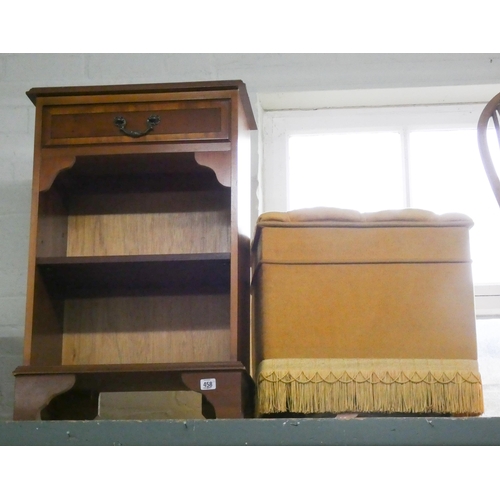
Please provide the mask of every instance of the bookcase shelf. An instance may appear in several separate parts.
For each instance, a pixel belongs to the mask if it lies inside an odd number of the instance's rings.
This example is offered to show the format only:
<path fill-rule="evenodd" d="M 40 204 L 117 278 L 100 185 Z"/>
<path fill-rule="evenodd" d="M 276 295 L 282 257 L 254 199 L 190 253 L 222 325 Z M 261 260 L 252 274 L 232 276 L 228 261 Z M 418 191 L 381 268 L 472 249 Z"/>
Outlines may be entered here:
<path fill-rule="evenodd" d="M 60 298 L 83 298 L 113 296 L 145 296 L 149 295 L 206 294 L 229 293 L 230 285 L 230 253 L 199 254 L 148 255 L 83 257 L 47 257 L 37 259 L 37 266 L 52 296 Z"/>

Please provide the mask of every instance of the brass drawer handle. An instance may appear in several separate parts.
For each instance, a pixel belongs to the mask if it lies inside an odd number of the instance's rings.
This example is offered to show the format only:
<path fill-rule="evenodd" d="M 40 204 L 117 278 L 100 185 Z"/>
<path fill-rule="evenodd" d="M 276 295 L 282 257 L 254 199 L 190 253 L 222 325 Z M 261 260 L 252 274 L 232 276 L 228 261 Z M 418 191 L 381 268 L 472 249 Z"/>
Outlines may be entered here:
<path fill-rule="evenodd" d="M 127 123 L 124 117 L 120 116 L 114 118 L 114 123 L 119 129 L 122 132 L 126 135 L 133 138 L 138 138 L 144 136 L 153 130 L 156 125 L 160 122 L 160 117 L 157 115 L 151 115 L 146 121 L 147 125 L 147 129 L 141 132 L 128 130 L 125 129 Z"/>

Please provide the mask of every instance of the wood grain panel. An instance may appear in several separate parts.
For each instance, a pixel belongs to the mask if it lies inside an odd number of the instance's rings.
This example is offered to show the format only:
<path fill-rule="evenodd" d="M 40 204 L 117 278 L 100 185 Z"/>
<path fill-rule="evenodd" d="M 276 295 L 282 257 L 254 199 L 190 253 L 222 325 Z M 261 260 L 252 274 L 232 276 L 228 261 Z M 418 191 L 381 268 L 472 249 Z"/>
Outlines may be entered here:
<path fill-rule="evenodd" d="M 225 252 L 230 252 L 230 211 L 206 211 L 199 212 L 141 214 L 121 214 L 70 216 L 68 220 L 68 239 L 67 256 L 139 255 Z"/>
<path fill-rule="evenodd" d="M 222 295 L 150 297 L 119 297 L 81 300 L 66 300 L 65 307 L 62 362 L 69 365 L 90 364 L 155 363 L 227 361 L 230 355 L 229 334 L 229 295 Z"/>

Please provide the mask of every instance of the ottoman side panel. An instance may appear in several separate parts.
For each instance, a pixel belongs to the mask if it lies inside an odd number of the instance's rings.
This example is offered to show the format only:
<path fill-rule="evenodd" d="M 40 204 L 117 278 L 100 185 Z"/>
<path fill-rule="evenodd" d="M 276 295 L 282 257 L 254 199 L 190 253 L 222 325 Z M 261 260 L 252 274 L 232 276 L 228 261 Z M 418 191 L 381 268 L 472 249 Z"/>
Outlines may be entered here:
<path fill-rule="evenodd" d="M 303 265 L 261 264 L 256 281 L 257 299 L 255 305 L 256 341 L 259 346 L 257 360 L 279 358 L 404 358 L 427 359 L 477 359 L 474 307 L 470 266 L 465 263 L 406 264 L 363 264 Z"/>

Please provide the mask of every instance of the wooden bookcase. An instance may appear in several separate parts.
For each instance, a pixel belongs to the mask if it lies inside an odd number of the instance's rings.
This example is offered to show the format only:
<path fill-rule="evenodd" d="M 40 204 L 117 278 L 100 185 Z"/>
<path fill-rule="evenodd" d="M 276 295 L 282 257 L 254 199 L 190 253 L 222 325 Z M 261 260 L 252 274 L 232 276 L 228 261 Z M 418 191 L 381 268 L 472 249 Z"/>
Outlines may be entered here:
<path fill-rule="evenodd" d="M 26 93 L 36 106 L 33 188 L 24 361 L 16 371 L 14 420 L 95 418 L 99 392 L 157 390 L 194 390 L 202 394 L 204 416 L 234 418 L 252 415 L 254 385 L 250 375 L 249 263 L 250 131 L 256 128 L 245 86 L 241 81 L 210 82 L 92 87 L 35 88 Z"/>

